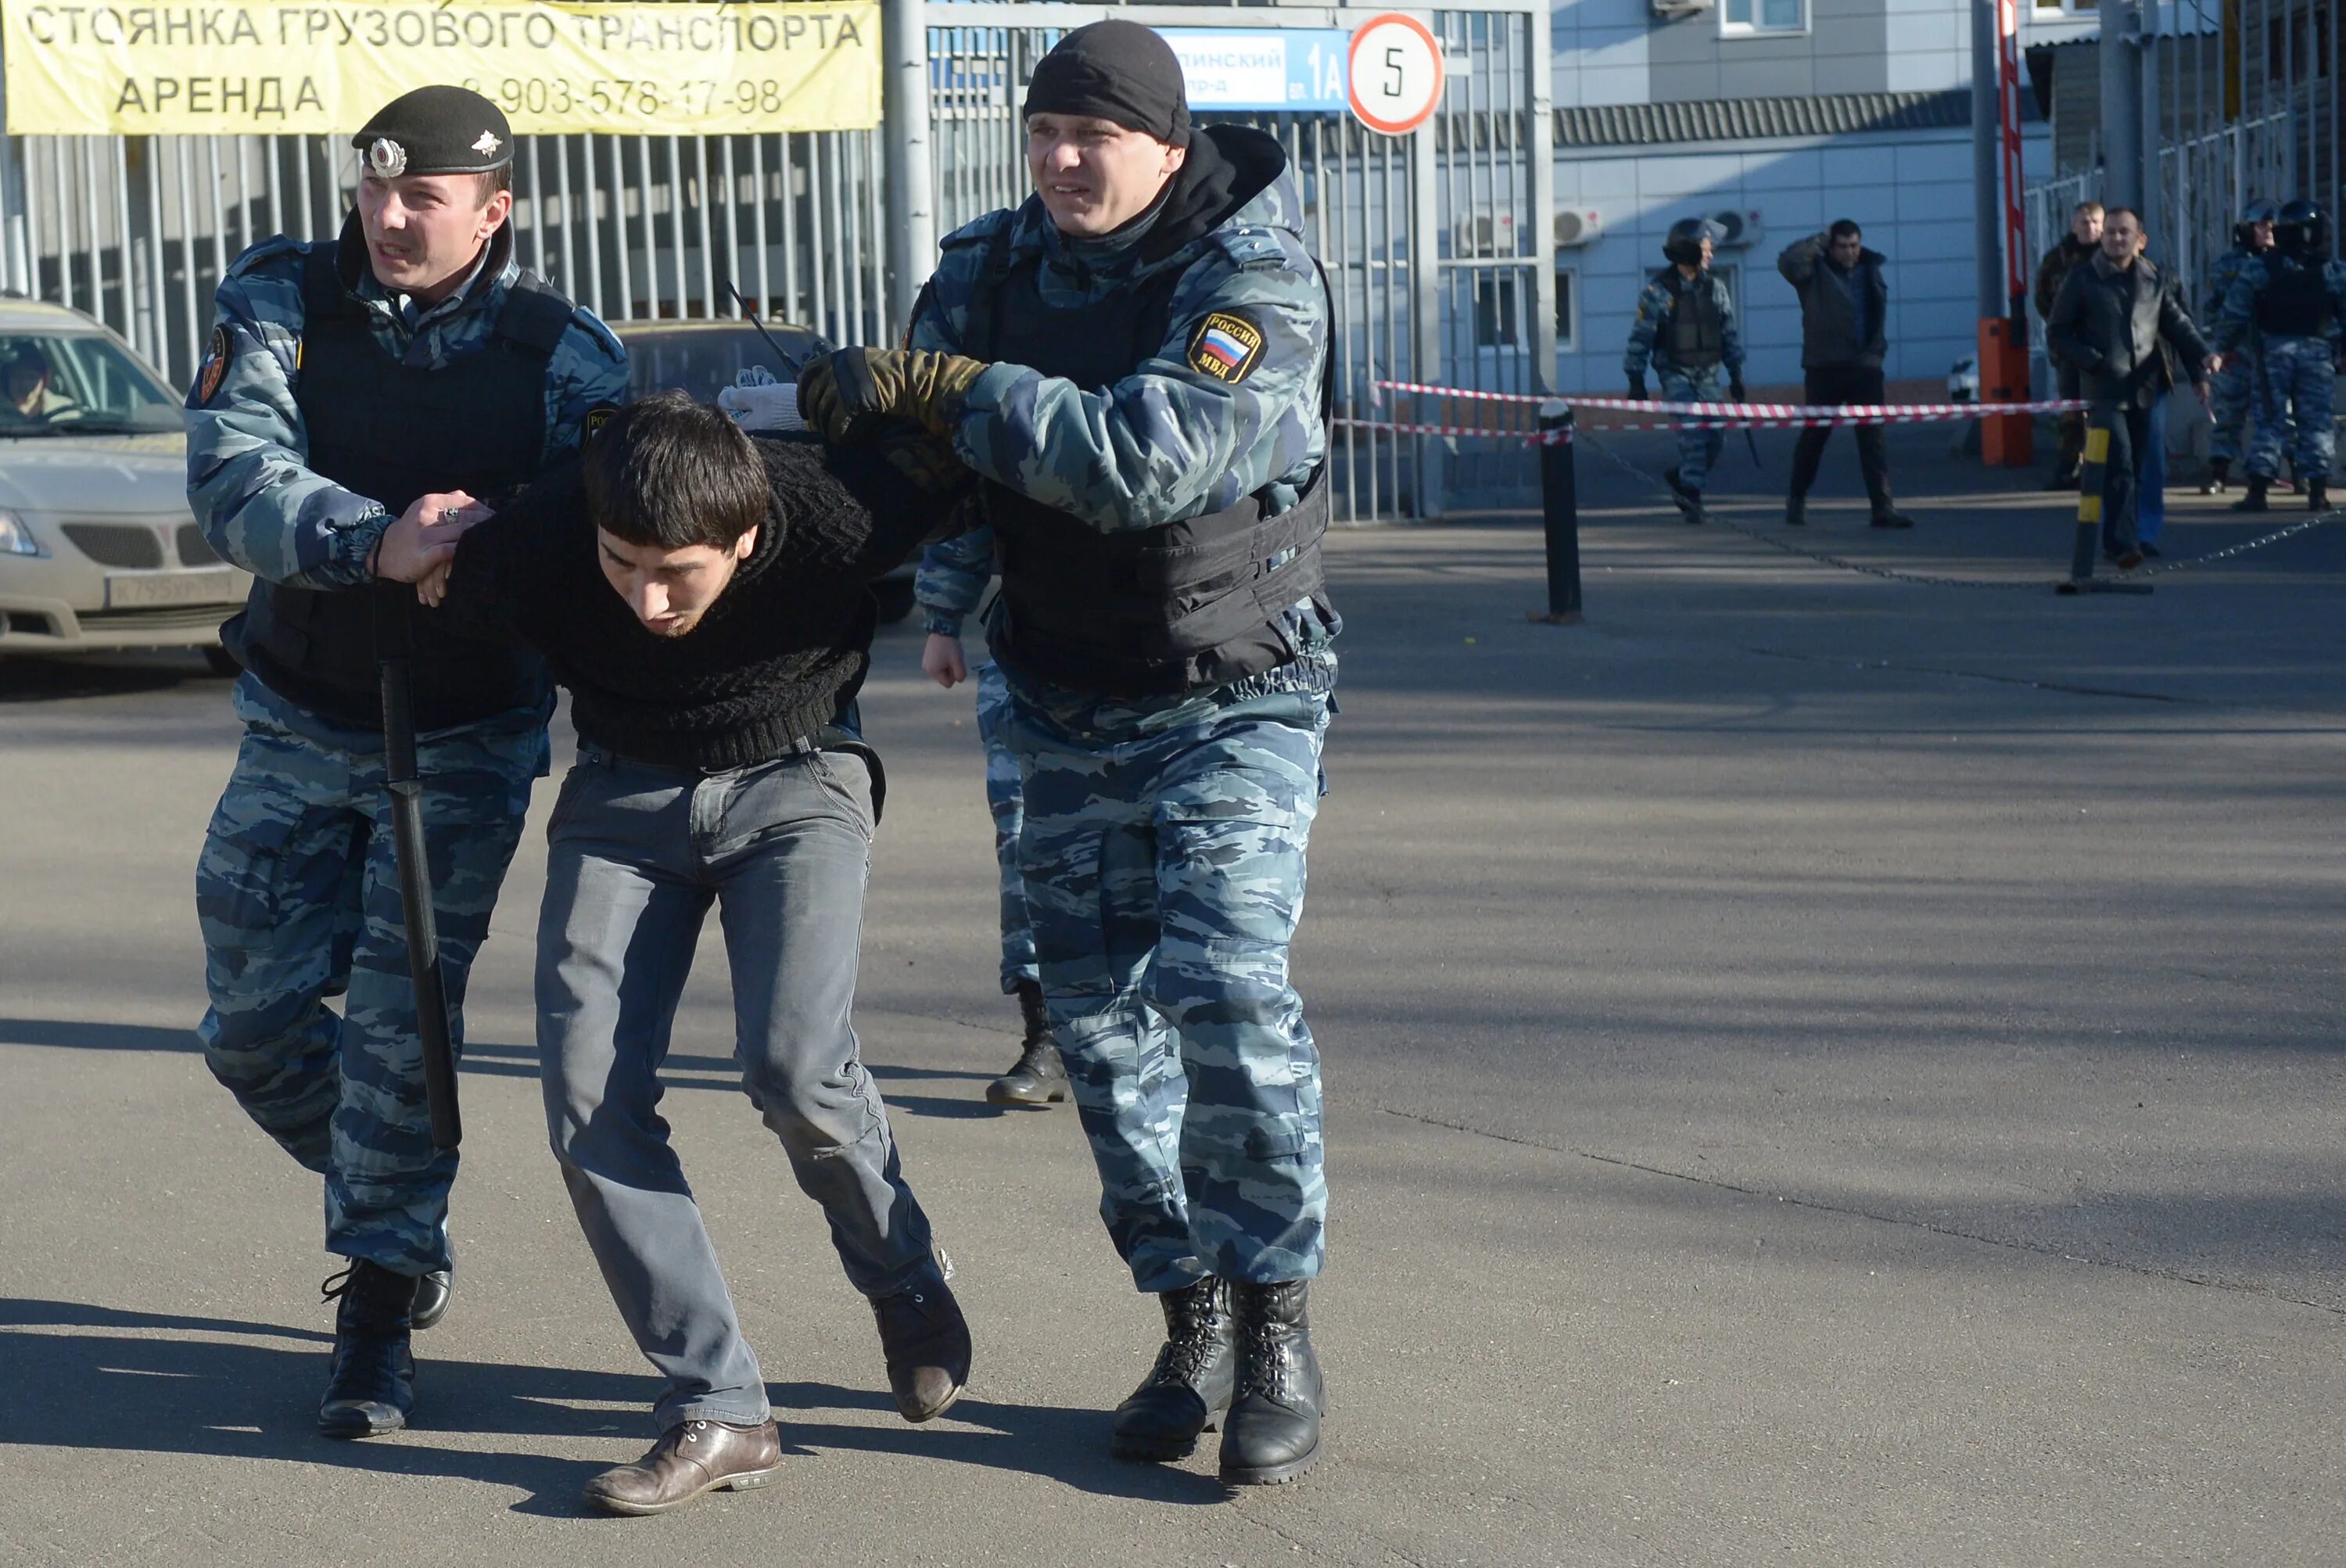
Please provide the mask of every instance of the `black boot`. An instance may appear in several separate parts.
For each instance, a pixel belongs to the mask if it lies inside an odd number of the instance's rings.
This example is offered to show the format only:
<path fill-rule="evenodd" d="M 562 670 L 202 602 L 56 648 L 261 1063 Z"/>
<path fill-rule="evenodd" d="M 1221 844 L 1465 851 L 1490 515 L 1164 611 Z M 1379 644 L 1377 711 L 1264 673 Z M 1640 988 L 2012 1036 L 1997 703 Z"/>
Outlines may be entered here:
<path fill-rule="evenodd" d="M 1199 1434 L 1225 1418 L 1232 1398 L 1237 1363 L 1235 1327 L 1229 1308 L 1229 1284 L 1210 1275 L 1194 1285 L 1159 1296 L 1168 1336 L 1149 1375 L 1116 1410 L 1110 1449 L 1116 1458 L 1155 1461 L 1178 1460 L 1190 1454 Z"/>
<path fill-rule="evenodd" d="M 2269 511 L 2268 493 L 2271 481 L 2267 477 L 2251 474 L 2247 481 L 2245 493 L 2241 500 L 2234 503 L 2231 509 L 2237 512 L 2250 513 Z"/>
<path fill-rule="evenodd" d="M 1915 525 L 1912 518 L 1896 510 L 1894 504 L 1886 498 L 1871 513 L 1870 526 L 1879 529 L 1911 529 Z"/>
<path fill-rule="evenodd" d="M 1023 979 L 1015 983 L 1025 1028 L 1020 1056 L 1009 1071 L 988 1084 L 985 1096 L 990 1105 L 1043 1108 L 1069 1098 L 1069 1086 L 1065 1067 L 1052 1037 L 1050 1025 L 1039 983 Z"/>
<path fill-rule="evenodd" d="M 2316 479 L 2309 482 L 2307 485 L 2308 508 L 2310 512 L 2320 513 L 2329 509 L 2327 479 Z"/>
<path fill-rule="evenodd" d="M 362 1258 L 321 1287 L 325 1298 L 339 1298 L 335 1342 L 328 1387 L 317 1418 L 321 1433 L 333 1438 L 359 1438 L 383 1434 L 403 1428 L 413 1401 L 414 1366 L 410 1349 L 412 1313 L 419 1281 Z"/>
<path fill-rule="evenodd" d="M 1805 495 L 1800 493 L 1794 493 L 1788 495 L 1784 521 L 1787 526 L 1802 526 L 1807 523 Z"/>
<path fill-rule="evenodd" d="M 1231 1290 L 1239 1339 L 1237 1388 L 1225 1426 L 1219 1461 L 1219 1479 L 1230 1485 L 1280 1484 L 1308 1471 L 1320 1457 L 1324 1392 L 1319 1365 L 1311 1342 L 1307 1311 L 1307 1281 L 1261 1284 L 1232 1283 Z"/>

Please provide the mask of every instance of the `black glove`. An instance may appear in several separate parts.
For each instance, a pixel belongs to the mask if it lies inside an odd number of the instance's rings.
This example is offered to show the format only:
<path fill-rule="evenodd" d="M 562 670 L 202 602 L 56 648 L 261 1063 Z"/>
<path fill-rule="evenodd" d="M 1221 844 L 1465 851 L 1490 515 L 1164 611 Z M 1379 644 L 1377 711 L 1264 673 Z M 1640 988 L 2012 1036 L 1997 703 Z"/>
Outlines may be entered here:
<path fill-rule="evenodd" d="M 1637 401 L 1646 401 L 1648 395 L 1645 377 L 1642 372 L 1631 372 L 1627 379 L 1627 398 Z"/>
<path fill-rule="evenodd" d="M 1739 403 L 1747 401 L 1747 385 L 1739 372 L 1730 376 L 1729 384 L 1729 401 Z"/>

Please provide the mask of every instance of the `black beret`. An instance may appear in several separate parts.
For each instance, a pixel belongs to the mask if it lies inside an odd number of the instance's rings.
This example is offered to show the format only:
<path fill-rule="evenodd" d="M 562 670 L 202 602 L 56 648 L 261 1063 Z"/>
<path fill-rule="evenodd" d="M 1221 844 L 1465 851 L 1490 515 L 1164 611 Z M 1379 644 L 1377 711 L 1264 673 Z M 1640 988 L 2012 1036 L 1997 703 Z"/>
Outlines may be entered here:
<path fill-rule="evenodd" d="M 484 173 L 505 167 L 513 160 L 512 134 L 505 115 L 487 97 L 456 86 L 430 86 L 404 94 L 379 110 L 352 139 L 352 146 L 362 152 L 365 171 L 382 178 L 433 174 Z"/>
<path fill-rule="evenodd" d="M 1190 129 L 1182 67 L 1169 45 L 1153 30 L 1128 21 L 1112 18 L 1071 30 L 1035 65 L 1021 114 L 1055 113 L 1102 117 L 1175 147 L 1188 146 Z"/>

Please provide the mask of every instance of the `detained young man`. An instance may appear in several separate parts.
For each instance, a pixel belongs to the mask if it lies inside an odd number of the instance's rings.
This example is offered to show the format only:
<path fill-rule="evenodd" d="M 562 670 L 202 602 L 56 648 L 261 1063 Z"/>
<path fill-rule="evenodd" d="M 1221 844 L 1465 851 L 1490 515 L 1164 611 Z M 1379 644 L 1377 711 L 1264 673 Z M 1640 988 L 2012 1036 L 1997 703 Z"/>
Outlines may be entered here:
<path fill-rule="evenodd" d="M 905 1420 L 925 1421 L 951 1406 L 967 1379 L 971 1342 L 850 1023 L 870 847 L 885 791 L 878 759 L 854 733 L 852 701 L 865 674 L 877 611 L 863 585 L 918 548 L 953 510 L 949 460 L 925 469 L 915 442 L 830 451 L 808 434 L 752 439 L 719 412 L 670 393 L 626 407 L 588 444 L 577 467 L 550 475 L 485 522 L 462 494 L 386 535 L 379 565 L 468 631 L 535 646 L 570 694 L 579 751 L 552 814 L 536 981 L 543 1087 L 552 1145 L 585 1234 L 627 1328 L 667 1383 L 655 1410 L 663 1435 L 642 1460 L 594 1476 L 583 1494 L 588 1506 L 627 1515 L 668 1512 L 712 1489 L 759 1486 L 779 1471 L 781 1451 L 758 1359 L 743 1338 L 716 1255 L 658 1111 L 659 1070 L 703 921 L 713 905 L 727 938 L 743 1087 L 783 1146 L 800 1186 L 822 1207 L 846 1274 L 874 1307 L 892 1392 Z"/>

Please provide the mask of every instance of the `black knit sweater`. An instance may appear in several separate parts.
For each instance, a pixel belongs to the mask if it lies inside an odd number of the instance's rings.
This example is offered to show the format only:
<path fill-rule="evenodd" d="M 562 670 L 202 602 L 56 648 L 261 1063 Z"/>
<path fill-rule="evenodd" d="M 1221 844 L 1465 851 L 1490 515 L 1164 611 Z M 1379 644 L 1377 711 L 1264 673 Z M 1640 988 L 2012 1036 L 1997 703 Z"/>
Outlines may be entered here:
<path fill-rule="evenodd" d="M 580 737 L 633 760 L 719 770 L 766 761 L 826 728 L 862 687 L 877 612 L 867 585 L 944 528 L 954 501 L 920 491 L 872 448 L 828 449 L 811 436 L 754 437 L 769 473 L 773 500 L 752 552 L 699 624 L 683 636 L 663 637 L 648 631 L 604 575 L 576 464 L 554 471 L 462 540 L 442 610 L 469 631 L 536 647 L 573 698 L 572 718 Z"/>

